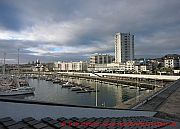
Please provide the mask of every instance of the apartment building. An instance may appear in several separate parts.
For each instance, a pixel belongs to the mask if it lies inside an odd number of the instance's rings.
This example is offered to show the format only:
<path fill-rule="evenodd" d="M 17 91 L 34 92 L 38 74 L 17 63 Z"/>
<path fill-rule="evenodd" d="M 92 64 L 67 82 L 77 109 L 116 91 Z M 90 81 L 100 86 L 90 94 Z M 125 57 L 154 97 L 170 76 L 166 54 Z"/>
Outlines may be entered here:
<path fill-rule="evenodd" d="M 113 61 L 113 59 L 114 57 L 110 55 L 106 54 L 93 54 L 90 58 L 90 64 L 106 64 L 114 62 Z"/>
<path fill-rule="evenodd" d="M 54 66 L 53 70 L 56 71 L 86 71 L 87 70 L 87 66 L 88 66 L 87 62 L 79 61 L 81 62 L 65 62 L 57 61 L 59 62 L 54 62 Z"/>
<path fill-rule="evenodd" d="M 171 54 L 164 56 L 164 67 L 167 68 L 176 68 L 180 67 L 180 55 L 174 54 Z"/>
<path fill-rule="evenodd" d="M 116 33 L 114 38 L 115 40 L 115 63 L 125 63 L 127 61 L 134 60 L 134 35 L 133 35 L 129 33 Z"/>

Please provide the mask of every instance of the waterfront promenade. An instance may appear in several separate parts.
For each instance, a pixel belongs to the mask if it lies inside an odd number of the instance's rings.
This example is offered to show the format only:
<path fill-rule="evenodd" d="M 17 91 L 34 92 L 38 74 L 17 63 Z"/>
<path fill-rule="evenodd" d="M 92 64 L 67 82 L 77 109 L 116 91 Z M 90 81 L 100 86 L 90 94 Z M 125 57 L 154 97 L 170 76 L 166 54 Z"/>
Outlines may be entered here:
<path fill-rule="evenodd" d="M 160 111 L 171 115 L 172 116 L 178 116 L 179 119 L 180 113 L 180 83 L 180 79 L 179 79 L 172 84 L 160 90 L 159 92 L 148 98 L 142 102 L 138 104 L 131 108 L 134 109 L 143 110 Z"/>
<path fill-rule="evenodd" d="M 180 116 L 180 83 L 179 86 L 174 93 L 171 94 L 167 99 L 158 109 L 158 111 L 160 111 L 172 114 L 179 116 Z"/>
<path fill-rule="evenodd" d="M 96 73 L 96 75 L 95 74 L 91 73 L 87 73 L 73 72 L 57 72 L 60 74 L 65 74 L 80 75 L 85 75 L 92 76 L 96 77 L 97 76 L 95 75 L 103 76 L 107 76 L 122 77 L 137 78 L 151 79 L 162 80 L 170 80 L 174 81 L 175 80 L 180 79 L 180 76 L 176 76 L 164 75 L 154 75 L 138 74 L 125 74 L 109 73 Z"/>
<path fill-rule="evenodd" d="M 120 77 L 135 78 L 153 79 L 160 80 L 169 80 L 173 81 L 179 79 L 180 79 L 180 76 L 164 75 L 155 75 L 139 74 L 125 74 L 109 73 L 96 73 L 96 75 L 94 74 L 95 73 L 90 73 L 74 72 L 24 72 L 21 74 L 35 74 L 46 75 L 61 74 L 77 75 L 89 76 L 93 77 L 97 77 L 98 76 L 95 75 L 103 76 L 109 76 Z"/>

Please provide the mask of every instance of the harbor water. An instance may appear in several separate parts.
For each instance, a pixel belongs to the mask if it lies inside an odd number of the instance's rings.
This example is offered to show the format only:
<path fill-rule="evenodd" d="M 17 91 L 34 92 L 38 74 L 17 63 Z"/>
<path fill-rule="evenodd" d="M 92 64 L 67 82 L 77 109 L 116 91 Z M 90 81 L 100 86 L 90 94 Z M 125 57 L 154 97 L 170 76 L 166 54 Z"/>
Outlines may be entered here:
<path fill-rule="evenodd" d="M 58 103 L 63 104 L 80 105 L 95 106 L 95 97 L 96 93 L 95 92 L 87 93 L 77 93 L 74 91 L 70 91 L 72 90 L 67 88 L 63 88 L 58 84 L 53 84 L 53 82 L 44 80 L 34 79 L 28 79 L 29 85 L 36 88 L 35 91 L 34 95 L 16 96 L 13 97 L 31 100 L 35 100 L 40 101 Z M 64 80 L 81 84 L 88 86 L 90 86 L 94 89 L 97 84 L 98 91 L 99 89 L 98 96 L 98 106 L 110 107 L 114 107 L 122 104 L 122 109 L 123 107 L 123 103 L 140 95 L 145 94 L 147 94 L 151 91 L 147 90 L 143 90 L 141 91 L 137 89 L 129 87 L 129 86 L 118 85 L 111 83 L 102 83 L 84 79 L 76 79 L 64 78 Z"/>

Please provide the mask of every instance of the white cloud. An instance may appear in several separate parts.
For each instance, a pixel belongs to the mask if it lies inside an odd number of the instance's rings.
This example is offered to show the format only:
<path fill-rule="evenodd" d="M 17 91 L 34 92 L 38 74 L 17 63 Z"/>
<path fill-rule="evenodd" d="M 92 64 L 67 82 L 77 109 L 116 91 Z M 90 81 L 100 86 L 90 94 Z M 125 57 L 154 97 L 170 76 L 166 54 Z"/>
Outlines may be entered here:
<path fill-rule="evenodd" d="M 70 54 L 76 55 L 81 53 L 84 55 L 97 52 L 101 53 L 114 51 L 114 47 L 113 36 L 115 32 L 131 32 L 135 34 L 135 43 L 136 53 L 144 54 L 148 54 L 156 50 L 160 55 L 162 49 L 166 49 L 170 53 L 176 50 L 180 49 L 179 42 L 179 27 L 180 19 L 179 15 L 180 11 L 179 7 L 180 1 L 176 0 L 169 1 L 167 0 L 158 1 L 154 0 L 110 0 L 89 0 L 85 1 L 81 0 L 75 1 L 67 1 L 55 0 L 51 1 L 47 0 L 39 1 L 33 0 L 29 1 L 19 0 L 10 1 L 10 4 L 21 11 L 20 16 L 23 27 L 19 30 L 10 30 L 0 26 L 0 40 L 5 40 L 12 41 L 11 45 L 15 48 L 20 47 L 25 50 L 31 55 L 40 56 Z M 0 42 L 1 47 L 5 47 L 5 45 Z M 18 43 L 19 40 L 22 44 Z"/>
<path fill-rule="evenodd" d="M 88 26 L 90 26 L 91 22 L 91 19 L 87 18 L 84 19 L 76 21 L 58 22 L 43 22 L 36 24 L 31 27 L 27 27 L 26 29 L 19 32 L 17 32 L 6 30 L 0 30 L 0 39 L 5 40 L 18 40 L 31 41 L 50 42 L 61 44 L 72 42 L 78 39 L 82 34 L 86 33 Z M 86 26 L 86 30 L 85 28 Z"/>

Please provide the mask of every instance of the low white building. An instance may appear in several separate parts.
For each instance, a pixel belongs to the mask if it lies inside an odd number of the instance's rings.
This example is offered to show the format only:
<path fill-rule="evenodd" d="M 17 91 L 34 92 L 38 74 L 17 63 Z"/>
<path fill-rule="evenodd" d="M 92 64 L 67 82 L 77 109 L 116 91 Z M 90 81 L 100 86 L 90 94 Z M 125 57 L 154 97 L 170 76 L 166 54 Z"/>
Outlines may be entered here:
<path fill-rule="evenodd" d="M 141 71 L 148 72 L 152 70 L 152 69 L 151 65 L 141 65 L 140 68 Z"/>
<path fill-rule="evenodd" d="M 107 71 L 107 72 L 114 71 L 125 71 L 125 63 L 112 63 L 108 64 L 96 64 L 92 66 L 94 67 L 90 66 L 88 67 L 88 71 L 92 72 L 91 71 L 99 72 L 102 71 L 100 72 Z"/>
<path fill-rule="evenodd" d="M 164 67 L 169 68 L 174 68 L 179 67 L 179 60 L 171 59 L 165 59 L 164 62 Z"/>
<path fill-rule="evenodd" d="M 88 71 L 107 71 L 108 69 L 107 64 L 95 64 L 93 68 L 91 67 L 90 69 L 88 66 Z"/>
<path fill-rule="evenodd" d="M 108 64 L 108 70 L 111 71 L 111 70 L 118 71 L 125 71 L 125 63 L 110 63 L 112 64 Z"/>
<path fill-rule="evenodd" d="M 53 70 L 56 71 L 87 71 L 87 62 L 81 62 L 83 61 L 77 62 L 63 62 L 59 61 L 54 63 L 54 67 Z"/>
<path fill-rule="evenodd" d="M 48 68 L 42 65 L 37 65 L 39 66 L 34 66 L 32 67 L 32 71 L 36 72 L 40 71 L 41 72 L 45 72 L 49 71 Z"/>
<path fill-rule="evenodd" d="M 180 70 L 174 70 L 175 75 L 176 74 L 180 74 Z"/>
<path fill-rule="evenodd" d="M 166 55 L 164 58 L 164 67 L 167 68 L 176 68 L 180 67 L 180 56 L 175 54 L 171 55 Z"/>
<path fill-rule="evenodd" d="M 136 65 L 134 70 L 135 70 L 136 73 L 143 72 L 151 72 L 152 70 L 152 65 Z"/>
<path fill-rule="evenodd" d="M 127 61 L 126 64 L 126 68 L 125 66 L 126 71 L 135 71 L 135 61 Z"/>

